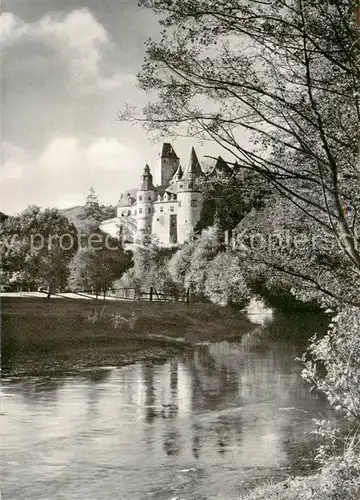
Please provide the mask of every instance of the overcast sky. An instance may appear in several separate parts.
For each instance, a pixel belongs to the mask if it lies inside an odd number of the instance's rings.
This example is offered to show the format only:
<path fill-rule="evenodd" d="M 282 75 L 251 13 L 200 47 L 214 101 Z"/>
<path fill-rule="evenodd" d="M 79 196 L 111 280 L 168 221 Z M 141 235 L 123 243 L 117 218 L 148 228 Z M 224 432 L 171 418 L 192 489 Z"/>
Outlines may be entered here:
<path fill-rule="evenodd" d="M 2 0 L 1 32 L 3 45 L 2 78 L 2 104 L 3 142 L 1 167 L 2 193 L 1 210 L 6 213 L 17 213 L 31 204 L 64 208 L 83 203 L 90 186 L 94 186 L 101 203 L 114 204 L 118 201 L 120 193 L 130 187 L 136 187 L 145 162 L 153 165 L 160 149 L 142 129 L 118 122 L 116 115 L 126 102 L 145 104 L 147 97 L 136 88 L 136 74 L 140 70 L 144 54 L 144 41 L 150 36 L 156 37 L 159 30 L 157 19 L 152 12 L 138 7 L 135 0 Z M 188 160 L 192 140 L 178 139 L 172 143 L 183 164 Z M 217 148 L 196 147 L 199 154 L 214 154 Z"/>

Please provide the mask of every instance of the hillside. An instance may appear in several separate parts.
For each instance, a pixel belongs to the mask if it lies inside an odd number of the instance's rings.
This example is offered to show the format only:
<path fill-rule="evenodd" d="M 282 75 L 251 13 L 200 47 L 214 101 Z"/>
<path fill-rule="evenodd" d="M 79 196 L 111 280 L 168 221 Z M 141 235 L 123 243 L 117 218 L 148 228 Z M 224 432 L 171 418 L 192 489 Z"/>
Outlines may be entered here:
<path fill-rule="evenodd" d="M 59 211 L 62 215 L 66 216 L 69 220 L 75 224 L 75 225 L 79 223 L 79 219 L 76 217 L 82 213 L 83 207 L 81 206 L 75 206 L 69 208 L 63 209 L 59 209 Z"/>
<path fill-rule="evenodd" d="M 83 227 L 83 221 L 77 217 L 83 212 L 83 206 L 75 206 L 69 208 L 63 209 L 59 209 L 59 212 L 70 220 L 78 229 Z M 116 216 L 116 207 L 110 206 L 100 206 L 101 210 L 103 214 L 102 220 L 109 219 Z"/>

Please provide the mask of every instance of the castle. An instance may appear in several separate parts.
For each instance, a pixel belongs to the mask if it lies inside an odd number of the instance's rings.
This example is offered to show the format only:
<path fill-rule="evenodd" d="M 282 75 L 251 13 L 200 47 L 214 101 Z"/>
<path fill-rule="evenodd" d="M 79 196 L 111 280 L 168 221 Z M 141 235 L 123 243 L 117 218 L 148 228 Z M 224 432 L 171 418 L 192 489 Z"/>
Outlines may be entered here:
<path fill-rule="evenodd" d="M 191 235 L 200 218 L 203 204 L 204 186 L 205 180 L 220 172 L 227 173 L 231 170 L 223 159 L 219 156 L 215 162 L 205 163 L 201 166 L 194 148 L 191 149 L 190 158 L 185 168 L 181 167 L 180 160 L 170 143 L 164 143 L 154 170 L 154 178 L 147 164 L 142 174 L 138 188 L 130 189 L 121 195 L 118 205 L 116 218 L 104 221 L 101 225 L 103 231 L 120 238 L 124 243 L 135 243 L 141 241 L 142 236 L 146 234 L 156 235 L 163 246 L 170 246 L 184 243 Z"/>

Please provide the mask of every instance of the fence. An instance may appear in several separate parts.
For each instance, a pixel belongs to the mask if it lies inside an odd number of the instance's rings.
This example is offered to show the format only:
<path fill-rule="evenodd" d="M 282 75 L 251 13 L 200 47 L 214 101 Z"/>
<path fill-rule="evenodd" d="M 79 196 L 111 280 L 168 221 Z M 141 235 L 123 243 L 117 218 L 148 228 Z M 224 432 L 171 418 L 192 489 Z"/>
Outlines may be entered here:
<path fill-rule="evenodd" d="M 134 288 L 124 288 L 112 290 L 111 295 L 116 297 L 120 299 L 126 300 L 151 301 L 149 302 L 160 301 L 183 302 L 190 303 L 190 289 L 187 289 L 185 294 L 183 295 L 167 294 L 162 292 L 158 292 L 154 287 L 151 287 L 148 293 L 141 290 Z M 110 294 L 107 294 L 108 297 Z"/>
<path fill-rule="evenodd" d="M 134 287 L 130 287 L 126 288 L 113 289 L 109 291 L 105 294 L 98 294 L 103 298 L 116 298 L 121 300 L 138 301 L 148 301 L 153 302 L 157 301 L 164 302 L 182 302 L 189 303 L 191 296 L 189 287 L 186 291 L 186 293 L 181 295 L 159 292 L 153 287 L 150 288 L 149 293 Z M 78 295 L 94 296 L 95 294 L 94 290 L 82 290 L 77 292 Z"/>

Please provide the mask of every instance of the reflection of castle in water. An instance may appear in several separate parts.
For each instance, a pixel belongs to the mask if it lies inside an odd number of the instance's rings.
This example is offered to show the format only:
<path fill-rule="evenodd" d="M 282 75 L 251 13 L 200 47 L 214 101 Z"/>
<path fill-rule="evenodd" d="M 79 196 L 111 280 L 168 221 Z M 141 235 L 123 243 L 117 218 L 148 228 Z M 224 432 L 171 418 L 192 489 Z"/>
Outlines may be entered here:
<path fill-rule="evenodd" d="M 34 418 L 39 429 L 37 440 L 47 439 L 49 431 L 57 440 L 68 435 L 75 446 L 80 442 L 89 457 L 93 456 L 107 464 L 109 453 L 118 467 L 147 467 L 154 462 L 158 466 L 166 466 L 174 460 L 191 468 L 207 464 L 220 463 L 231 468 L 258 467 L 277 467 L 291 457 L 299 432 L 305 434 L 312 428 L 311 418 L 317 416 L 318 409 L 324 409 L 301 382 L 299 374 L 300 368 L 294 361 L 295 353 L 281 348 L 253 345 L 240 340 L 238 344 L 223 342 L 199 348 L 194 352 L 174 358 L 162 365 L 142 364 L 130 365 L 117 370 L 105 370 L 40 384 L 34 380 L 24 381 L 20 384 L 21 404 L 14 399 L 7 403 L 9 411 L 19 415 L 19 405 L 34 408 Z M 52 459 L 65 458 L 73 451 L 66 446 L 62 449 L 52 448 Z M 304 408 L 300 419 L 290 411 L 282 411 L 281 407 Z M 114 455 L 113 449 L 122 451 Z M 38 412 L 40 402 L 41 407 L 40 418 Z"/>
<path fill-rule="evenodd" d="M 292 405 L 295 397 L 299 398 L 299 372 L 291 361 L 293 357 L 280 356 L 268 349 L 257 351 L 253 354 L 242 345 L 224 342 L 203 348 L 178 360 L 174 359 L 162 366 L 142 366 L 140 375 L 144 393 L 143 409 L 145 422 L 144 433 L 149 444 L 155 448 L 162 442 L 161 448 L 166 455 L 183 455 L 193 459 L 199 459 L 205 454 L 217 452 L 222 455 L 228 454 L 246 459 L 250 466 L 261 458 L 265 465 L 272 466 L 275 462 L 285 460 L 284 437 L 280 429 L 286 429 L 289 414 L 279 411 L 279 407 Z"/>

